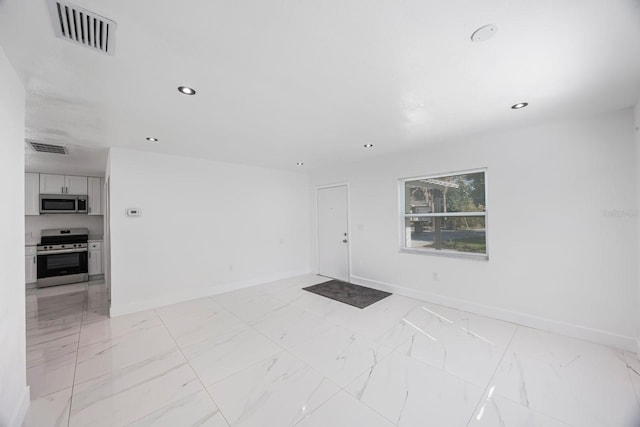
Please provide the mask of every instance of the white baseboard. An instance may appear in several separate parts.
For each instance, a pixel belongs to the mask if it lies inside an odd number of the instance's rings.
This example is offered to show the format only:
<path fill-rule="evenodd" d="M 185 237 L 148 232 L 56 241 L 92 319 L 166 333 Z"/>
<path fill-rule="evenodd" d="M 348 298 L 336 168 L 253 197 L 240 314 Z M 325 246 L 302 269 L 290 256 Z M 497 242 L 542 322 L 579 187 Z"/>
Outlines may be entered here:
<path fill-rule="evenodd" d="M 158 308 L 164 306 L 223 293 L 249 287 L 284 279 L 309 274 L 310 270 L 299 270 L 242 281 L 227 283 L 220 285 L 197 289 L 161 296 L 157 296 L 148 300 L 118 305 L 112 303 L 110 310 L 110 316 L 115 317 L 127 314 Z"/>
<path fill-rule="evenodd" d="M 509 322 L 584 340 L 635 352 L 640 353 L 640 342 L 635 337 L 620 335 L 615 333 L 568 323 L 496 307 L 489 306 L 456 298 L 435 294 L 420 290 L 403 287 L 357 276 L 351 276 L 351 282 L 357 284 L 417 299 L 466 311 L 485 316 Z"/>
<path fill-rule="evenodd" d="M 13 415 L 9 424 L 10 427 L 22 427 L 27 412 L 30 404 L 30 387 L 26 386 L 23 392 L 17 407 L 16 407 Z"/>

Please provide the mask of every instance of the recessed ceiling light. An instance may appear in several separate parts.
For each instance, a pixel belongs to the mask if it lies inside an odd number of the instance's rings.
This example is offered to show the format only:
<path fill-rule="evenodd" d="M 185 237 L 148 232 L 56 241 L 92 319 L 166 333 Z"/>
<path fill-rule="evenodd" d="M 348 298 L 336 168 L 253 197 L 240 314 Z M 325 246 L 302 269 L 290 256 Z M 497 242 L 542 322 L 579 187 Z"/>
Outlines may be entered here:
<path fill-rule="evenodd" d="M 152 137 L 147 137 L 146 140 L 150 142 L 158 142 L 158 138 Z"/>
<path fill-rule="evenodd" d="M 364 144 L 364 147 L 367 148 L 372 148 L 373 146 L 373 144 Z"/>
<path fill-rule="evenodd" d="M 298 166 L 302 166 L 305 164 L 302 162 L 297 162 L 296 165 Z"/>
<path fill-rule="evenodd" d="M 196 93 L 195 89 L 185 86 L 181 86 L 177 88 L 182 94 L 189 95 L 195 95 Z"/>
<path fill-rule="evenodd" d="M 518 103 L 511 106 L 511 109 L 520 109 L 524 108 L 528 106 L 528 103 L 524 102 L 520 103 Z"/>

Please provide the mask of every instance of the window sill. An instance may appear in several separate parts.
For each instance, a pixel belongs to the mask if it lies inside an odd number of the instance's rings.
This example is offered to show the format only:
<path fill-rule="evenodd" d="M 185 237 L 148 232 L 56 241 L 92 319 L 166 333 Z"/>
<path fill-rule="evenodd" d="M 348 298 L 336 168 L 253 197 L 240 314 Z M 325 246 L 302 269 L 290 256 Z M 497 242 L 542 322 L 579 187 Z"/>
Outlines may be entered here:
<path fill-rule="evenodd" d="M 460 253 L 461 252 L 442 250 L 435 250 L 412 248 L 400 248 L 398 252 L 402 253 L 424 255 L 449 258 L 468 259 L 480 261 L 488 261 L 489 259 L 488 254 Z"/>

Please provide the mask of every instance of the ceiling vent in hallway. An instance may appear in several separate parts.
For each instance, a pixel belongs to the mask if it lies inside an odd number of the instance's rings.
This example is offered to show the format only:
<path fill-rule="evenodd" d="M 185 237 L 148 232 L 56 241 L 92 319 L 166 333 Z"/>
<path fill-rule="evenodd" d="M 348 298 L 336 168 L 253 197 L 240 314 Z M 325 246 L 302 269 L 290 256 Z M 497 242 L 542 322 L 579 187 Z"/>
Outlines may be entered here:
<path fill-rule="evenodd" d="M 99 15 L 64 1 L 56 0 L 49 0 L 48 3 L 54 29 L 56 36 L 104 53 L 110 55 L 114 55 L 115 47 L 115 31 L 117 26 L 115 22 Z"/>
<path fill-rule="evenodd" d="M 67 155 L 69 154 L 67 148 L 63 146 L 56 145 L 36 142 L 30 140 L 26 140 L 26 142 L 31 149 L 36 152 Z"/>

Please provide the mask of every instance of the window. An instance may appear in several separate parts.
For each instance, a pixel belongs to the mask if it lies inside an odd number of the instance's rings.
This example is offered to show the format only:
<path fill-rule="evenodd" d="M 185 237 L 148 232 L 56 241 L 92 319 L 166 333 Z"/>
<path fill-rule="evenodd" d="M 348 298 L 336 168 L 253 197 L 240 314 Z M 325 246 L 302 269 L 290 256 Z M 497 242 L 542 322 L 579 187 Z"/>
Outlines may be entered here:
<path fill-rule="evenodd" d="M 487 258 L 487 220 L 485 170 L 475 170 L 443 175 L 433 175 L 415 178 L 400 179 L 401 219 L 401 241 L 403 250 L 446 255 Z"/>

